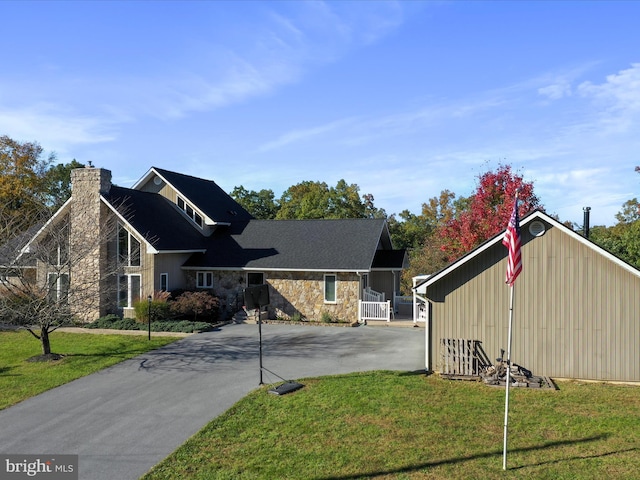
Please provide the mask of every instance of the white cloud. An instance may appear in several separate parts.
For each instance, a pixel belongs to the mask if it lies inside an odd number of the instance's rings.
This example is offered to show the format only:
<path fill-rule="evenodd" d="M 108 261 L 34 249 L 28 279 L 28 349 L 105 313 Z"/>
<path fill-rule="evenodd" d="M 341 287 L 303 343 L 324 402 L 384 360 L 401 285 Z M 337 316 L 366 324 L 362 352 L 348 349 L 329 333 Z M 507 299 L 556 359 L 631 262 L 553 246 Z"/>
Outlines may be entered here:
<path fill-rule="evenodd" d="M 22 109 L 16 108 L 11 109 L 0 107 L 0 131 L 19 141 L 35 141 L 60 153 L 66 152 L 74 146 L 82 144 L 92 144 L 113 141 L 116 137 L 116 133 L 110 120 L 96 116 L 90 116 L 68 111 L 51 104 L 37 104 Z"/>
<path fill-rule="evenodd" d="M 577 90 L 582 97 L 592 101 L 593 106 L 596 110 L 594 123 L 600 130 L 599 134 L 618 134 L 630 132 L 637 129 L 637 124 L 640 113 L 640 63 L 635 63 L 628 69 L 622 70 L 615 74 L 607 75 L 605 83 L 597 84 L 588 81 L 580 84 Z"/>
<path fill-rule="evenodd" d="M 316 137 L 339 129 L 353 123 L 354 119 L 341 119 L 322 125 L 306 129 L 301 129 L 288 132 L 280 136 L 274 140 L 261 145 L 258 149 L 259 152 L 265 152 L 287 146 L 293 143 L 312 139 Z"/>
<path fill-rule="evenodd" d="M 579 93 L 585 97 L 592 98 L 601 102 L 606 107 L 614 109 L 640 111 L 640 63 L 635 63 L 628 69 L 622 70 L 615 74 L 606 76 L 606 82 L 598 85 L 591 82 L 584 82 L 578 86 Z"/>
<path fill-rule="evenodd" d="M 553 100 L 557 100 L 572 95 L 572 89 L 570 84 L 566 82 L 562 83 L 558 83 L 539 88 L 538 93 L 543 96 L 545 96 Z"/>
<path fill-rule="evenodd" d="M 125 83 L 135 90 L 126 94 L 138 108 L 158 116 L 172 118 L 181 117 L 191 112 L 212 110 L 271 93 L 283 86 L 298 82 L 308 72 L 326 63 L 335 61 L 354 49 L 378 40 L 400 26 L 403 20 L 402 6 L 394 2 L 353 3 L 293 2 L 279 5 L 280 10 L 268 12 L 262 23 L 252 30 L 252 36 L 241 45 L 212 43 L 200 45 L 202 53 L 190 55 L 202 59 L 201 64 L 190 64 L 181 71 L 163 78 L 143 78 Z M 140 99 L 146 104 L 141 106 Z"/>

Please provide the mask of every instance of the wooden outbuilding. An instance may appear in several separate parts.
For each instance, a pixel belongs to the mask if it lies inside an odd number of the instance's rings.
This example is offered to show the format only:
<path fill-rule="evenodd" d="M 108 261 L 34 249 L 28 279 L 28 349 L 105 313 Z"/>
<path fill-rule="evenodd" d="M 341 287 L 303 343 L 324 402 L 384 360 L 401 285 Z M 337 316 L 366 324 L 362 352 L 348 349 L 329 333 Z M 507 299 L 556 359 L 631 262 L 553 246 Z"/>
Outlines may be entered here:
<path fill-rule="evenodd" d="M 511 360 L 538 375 L 563 378 L 629 382 L 640 382 L 640 271 L 549 216 L 541 211 L 534 211 L 522 219 L 521 226 L 523 271 L 515 282 Z M 507 253 L 500 233 L 442 270 L 418 283 L 421 297 L 427 302 L 426 347 L 426 368 L 444 373 L 463 373 L 454 371 L 463 369 L 469 374 L 475 374 L 485 360 L 495 361 L 502 349 L 507 350 L 510 288 L 505 284 Z"/>

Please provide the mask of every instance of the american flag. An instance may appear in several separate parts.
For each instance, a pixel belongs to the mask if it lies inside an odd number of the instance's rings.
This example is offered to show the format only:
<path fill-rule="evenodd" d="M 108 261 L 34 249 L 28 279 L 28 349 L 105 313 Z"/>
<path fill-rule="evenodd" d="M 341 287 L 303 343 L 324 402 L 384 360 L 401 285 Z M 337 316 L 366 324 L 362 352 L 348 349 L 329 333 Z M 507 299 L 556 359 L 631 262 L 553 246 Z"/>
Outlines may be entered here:
<path fill-rule="evenodd" d="M 508 261 L 506 273 L 506 282 L 509 286 L 513 285 L 517 277 L 522 272 L 521 244 L 521 240 L 518 211 L 518 201 L 516 197 L 513 211 L 508 225 L 502 241 L 503 245 L 508 248 Z"/>

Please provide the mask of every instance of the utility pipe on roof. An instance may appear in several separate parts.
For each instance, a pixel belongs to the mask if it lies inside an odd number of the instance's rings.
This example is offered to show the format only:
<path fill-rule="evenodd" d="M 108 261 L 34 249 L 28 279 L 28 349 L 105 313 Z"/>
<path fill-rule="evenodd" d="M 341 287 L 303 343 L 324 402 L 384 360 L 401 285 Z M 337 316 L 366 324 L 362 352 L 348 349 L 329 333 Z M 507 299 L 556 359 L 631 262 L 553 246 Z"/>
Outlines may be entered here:
<path fill-rule="evenodd" d="M 587 206 L 582 208 L 584 212 L 583 221 L 583 225 L 584 237 L 588 239 L 589 238 L 590 230 L 590 213 L 591 207 Z"/>

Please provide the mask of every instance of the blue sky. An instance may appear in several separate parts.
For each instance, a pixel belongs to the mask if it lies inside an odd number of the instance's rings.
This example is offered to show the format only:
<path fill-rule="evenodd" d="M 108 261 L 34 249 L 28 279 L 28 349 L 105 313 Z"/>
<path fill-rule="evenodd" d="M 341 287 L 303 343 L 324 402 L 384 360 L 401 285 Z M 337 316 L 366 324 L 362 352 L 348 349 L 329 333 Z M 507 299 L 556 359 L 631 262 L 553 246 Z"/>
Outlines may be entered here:
<path fill-rule="evenodd" d="M 640 176 L 634 170 L 640 159 L 640 2 L 590 1 L 319 2 L 185 1 L 85 1 L 2 1 L 0 7 L 3 24 L 0 81 L 0 133 L 22 141 L 37 141 L 64 164 L 73 158 L 112 170 L 115 184 L 130 186 L 153 165 L 214 180 L 228 192 L 240 184 L 249 190 L 272 189 L 278 197 L 285 188 L 305 180 L 324 181 L 333 186 L 341 177 L 375 196 L 375 205 L 391 214 L 406 210 L 419 214 L 422 204 L 445 188 L 465 197 L 473 192 L 478 175 L 505 162 L 531 181 L 548 212 L 558 214 L 561 220 L 582 223 L 582 206 L 591 206 L 592 223 L 611 225 L 625 200 L 639 196 Z"/>

